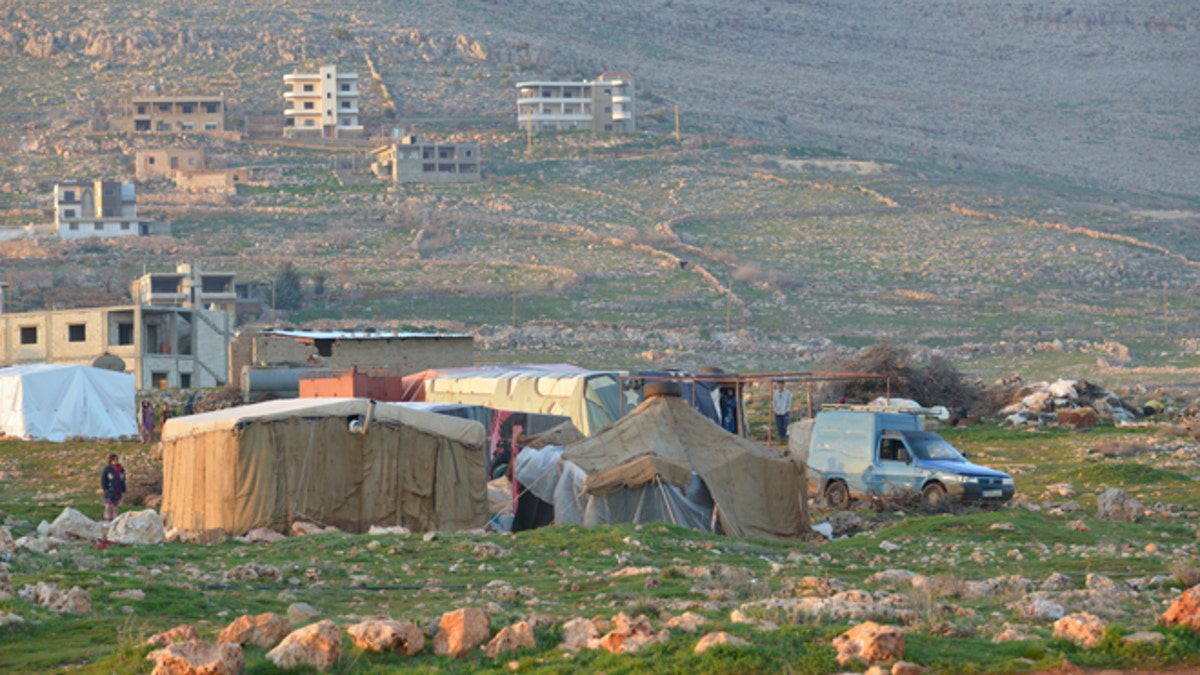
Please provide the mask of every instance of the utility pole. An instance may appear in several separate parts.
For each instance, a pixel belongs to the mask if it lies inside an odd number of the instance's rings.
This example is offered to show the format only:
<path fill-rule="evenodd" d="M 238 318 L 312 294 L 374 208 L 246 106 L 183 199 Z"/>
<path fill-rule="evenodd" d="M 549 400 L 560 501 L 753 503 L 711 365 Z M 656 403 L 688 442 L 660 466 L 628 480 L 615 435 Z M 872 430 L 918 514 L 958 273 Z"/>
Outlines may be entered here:
<path fill-rule="evenodd" d="M 532 142 L 532 127 L 533 113 L 531 109 L 527 114 L 527 148 L 526 150 L 527 154 L 532 154 L 533 149 Z"/>
<path fill-rule="evenodd" d="M 512 325 L 515 329 L 517 326 L 517 291 L 514 289 L 512 299 Z"/>
<path fill-rule="evenodd" d="M 1169 335 L 1169 302 L 1167 294 L 1167 282 L 1163 282 L 1163 291 L 1164 313 L 1164 336 Z"/>
<path fill-rule="evenodd" d="M 680 130 L 679 111 L 679 107 L 676 103 L 674 107 L 675 125 L 675 140 L 680 143 Z"/>

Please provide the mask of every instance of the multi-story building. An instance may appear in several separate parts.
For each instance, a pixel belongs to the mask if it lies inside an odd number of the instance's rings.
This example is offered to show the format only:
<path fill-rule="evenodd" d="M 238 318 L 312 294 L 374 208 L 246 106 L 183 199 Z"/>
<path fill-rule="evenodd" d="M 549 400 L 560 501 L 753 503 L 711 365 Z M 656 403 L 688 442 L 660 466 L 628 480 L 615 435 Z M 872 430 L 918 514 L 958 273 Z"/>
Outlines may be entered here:
<path fill-rule="evenodd" d="M 163 228 L 153 227 L 150 220 L 137 217 L 135 185 L 131 182 L 97 180 L 93 182 L 67 181 L 56 184 L 54 189 L 55 205 L 55 226 L 60 237 L 66 239 L 78 238 L 147 235 L 161 232 Z"/>
<path fill-rule="evenodd" d="M 54 311 L 0 314 L 0 365 L 44 363 L 90 364 L 107 353 L 124 359 L 127 372 L 133 374 L 139 389 L 178 387 L 217 387 L 225 384 L 228 370 L 228 346 L 234 330 L 232 313 L 194 308 L 157 307 L 132 305 Z"/>
<path fill-rule="evenodd" d="M 43 363 L 90 364 L 106 354 L 118 357 L 125 362 L 125 372 L 135 375 L 137 388 L 200 387 L 210 388 L 225 385 L 229 369 L 229 347 L 234 331 L 234 314 L 223 309 L 204 309 L 200 305 L 204 300 L 215 299 L 211 306 L 222 307 L 226 296 L 232 296 L 233 274 L 202 274 L 193 272 L 180 275 L 147 275 L 133 283 L 135 301 L 133 305 L 18 313 L 0 313 L 0 365 Z M 159 290 L 160 277 L 181 277 L 176 288 Z M 223 287 L 215 291 L 204 288 L 210 282 Z M 196 290 L 194 283 L 198 278 L 201 288 Z M 227 285 L 230 293 L 222 292 Z"/>
<path fill-rule="evenodd" d="M 235 283 L 235 274 L 230 272 L 203 272 L 197 264 L 178 264 L 174 273 L 148 273 L 131 283 L 131 296 L 137 304 L 144 306 L 169 306 L 191 308 L 197 307 L 234 313 L 237 298 Z"/>
<path fill-rule="evenodd" d="M 358 75 L 351 73 L 338 73 L 336 66 L 322 66 L 317 73 L 292 73 L 284 76 L 285 86 L 284 135 L 289 137 L 316 136 L 329 139 L 363 135 L 363 128 L 358 122 Z"/>
<path fill-rule="evenodd" d="M 582 130 L 624 132 L 635 132 L 634 85 L 632 74 L 626 72 L 605 72 L 595 81 L 569 82 L 547 81 L 518 82 L 517 121 L 520 128 L 536 131 Z"/>
<path fill-rule="evenodd" d="M 480 147 L 478 143 L 440 143 L 420 139 L 415 136 L 405 136 L 402 141 L 373 150 L 375 160 L 370 167 L 379 178 L 402 182 L 443 183 L 472 182 L 481 180 L 480 161 Z"/>
<path fill-rule="evenodd" d="M 127 131 L 137 133 L 177 133 L 226 131 L 227 121 L 225 96 L 221 94 L 214 96 L 135 96 L 130 99 L 126 125 Z"/>

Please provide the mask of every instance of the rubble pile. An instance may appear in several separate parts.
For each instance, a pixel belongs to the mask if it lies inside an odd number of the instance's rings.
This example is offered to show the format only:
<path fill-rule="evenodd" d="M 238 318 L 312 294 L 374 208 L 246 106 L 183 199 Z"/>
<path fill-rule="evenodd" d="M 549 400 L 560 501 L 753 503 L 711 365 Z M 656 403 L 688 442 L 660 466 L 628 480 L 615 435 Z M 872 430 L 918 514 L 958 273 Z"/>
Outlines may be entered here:
<path fill-rule="evenodd" d="M 1014 388 L 1015 399 L 999 411 L 999 415 L 1004 417 L 1004 423 L 1017 426 L 1032 424 L 1063 424 L 1078 427 L 1087 427 L 1102 419 L 1118 422 L 1129 422 L 1140 416 L 1142 412 L 1133 410 L 1115 394 L 1099 386 L 1083 380 L 1072 380 L 1060 379 L 1052 383 L 1043 382 Z"/>

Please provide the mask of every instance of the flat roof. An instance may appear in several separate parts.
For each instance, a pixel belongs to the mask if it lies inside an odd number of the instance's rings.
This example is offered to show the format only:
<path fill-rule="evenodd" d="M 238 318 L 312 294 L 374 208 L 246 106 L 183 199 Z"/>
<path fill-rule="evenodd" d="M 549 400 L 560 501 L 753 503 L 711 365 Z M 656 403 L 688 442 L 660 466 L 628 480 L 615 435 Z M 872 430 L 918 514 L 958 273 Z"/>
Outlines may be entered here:
<path fill-rule="evenodd" d="M 469 334 L 427 333 L 384 331 L 367 332 L 363 331 L 327 331 L 305 330 L 270 330 L 261 332 L 264 336 L 292 338 L 298 340 L 366 340 L 389 339 L 419 339 L 474 338 Z"/>

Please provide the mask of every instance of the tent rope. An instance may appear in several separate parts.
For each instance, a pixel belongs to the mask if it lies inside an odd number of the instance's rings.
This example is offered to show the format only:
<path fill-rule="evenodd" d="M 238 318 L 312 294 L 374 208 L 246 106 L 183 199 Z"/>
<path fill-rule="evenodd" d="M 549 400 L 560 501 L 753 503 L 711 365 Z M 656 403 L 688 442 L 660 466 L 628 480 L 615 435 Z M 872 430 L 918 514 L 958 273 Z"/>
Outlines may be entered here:
<path fill-rule="evenodd" d="M 660 476 L 657 473 L 654 478 L 655 485 L 658 487 L 663 499 L 663 502 L 673 525 L 679 525 L 672 508 L 667 494 L 666 493 Z"/>

